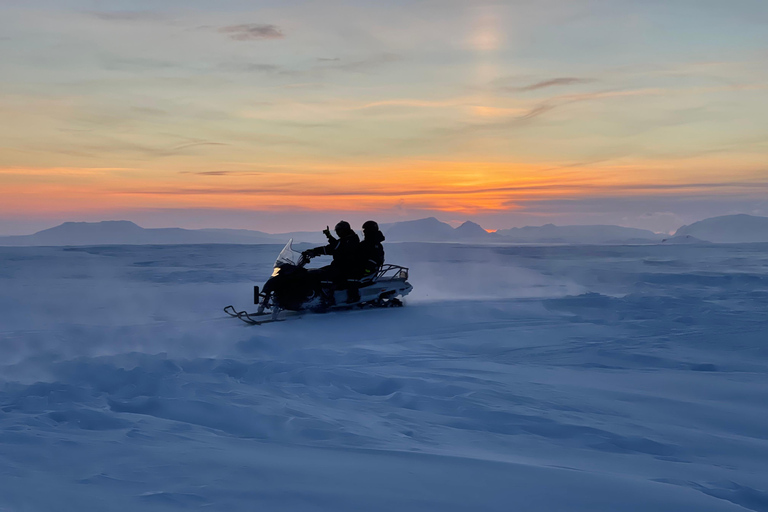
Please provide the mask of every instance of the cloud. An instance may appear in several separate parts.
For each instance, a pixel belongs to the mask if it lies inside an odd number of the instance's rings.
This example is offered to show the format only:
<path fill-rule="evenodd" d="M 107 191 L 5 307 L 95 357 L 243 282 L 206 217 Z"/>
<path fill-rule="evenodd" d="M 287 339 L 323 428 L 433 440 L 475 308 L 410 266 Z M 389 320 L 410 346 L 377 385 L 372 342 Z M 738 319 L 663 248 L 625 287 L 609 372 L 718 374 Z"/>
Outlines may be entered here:
<path fill-rule="evenodd" d="M 196 142 L 191 142 L 179 145 L 172 148 L 171 147 L 171 151 L 177 151 L 179 150 L 197 146 L 210 145 L 218 146 L 229 145 L 225 143 L 216 142 L 202 141 L 194 141 Z"/>
<path fill-rule="evenodd" d="M 244 41 L 249 41 L 275 39 L 283 39 L 285 36 L 279 27 L 271 24 L 239 24 L 220 28 L 219 32 L 228 34 L 233 40 Z"/>
<path fill-rule="evenodd" d="M 597 184 L 585 179 L 566 182 L 545 182 L 510 186 L 462 188 L 447 187 L 419 188 L 392 190 L 341 190 L 329 188 L 310 187 L 300 190 L 291 185 L 275 184 L 266 184 L 260 188 L 179 187 L 167 188 L 123 190 L 123 192 L 139 195 L 271 195 L 277 194 L 295 197 L 389 197 L 397 198 L 408 196 L 462 196 L 484 194 L 522 192 L 541 192 L 547 195 L 554 190 L 572 192 L 574 199 L 588 197 L 594 194 L 598 196 L 613 193 L 623 193 L 633 195 L 643 195 L 636 192 L 678 192 L 690 197 L 698 197 L 711 191 L 719 192 L 728 190 L 743 191 L 768 188 L 768 182 L 750 181 L 716 182 L 665 184 Z M 212 175 L 243 174 L 230 171 L 203 171 L 194 174 Z M 515 198 L 515 204 L 520 201 L 533 200 L 524 198 Z"/>
<path fill-rule="evenodd" d="M 534 118 L 540 116 L 556 107 L 551 104 L 543 104 L 533 108 L 525 114 L 518 119 L 526 120 Z"/>
<path fill-rule="evenodd" d="M 382 53 L 369 56 L 354 60 L 346 61 L 339 58 L 318 58 L 316 64 L 304 69 L 293 69 L 274 64 L 240 62 L 221 64 L 219 68 L 228 71 L 243 73 L 257 73 L 277 75 L 293 78 L 320 78 L 329 73 L 341 72 L 354 73 L 367 73 L 380 66 L 402 60 L 401 56 L 390 53 Z M 315 85 L 317 84 L 293 84 L 301 86 Z"/>
<path fill-rule="evenodd" d="M 435 108 L 444 108 L 461 106 L 462 102 L 454 100 L 445 101 L 435 100 L 409 99 L 396 99 L 392 100 L 383 100 L 372 102 L 350 108 L 354 110 L 359 110 L 383 107 L 404 107 Z"/>
<path fill-rule="evenodd" d="M 180 174 L 189 174 L 205 176 L 260 176 L 266 174 L 262 172 L 252 172 L 234 171 L 218 170 L 216 171 L 181 171 Z"/>
<path fill-rule="evenodd" d="M 154 117 L 165 116 L 170 115 L 167 110 L 160 109 L 152 107 L 132 107 L 129 109 L 133 112 L 150 116 L 156 116 Z M 92 131 L 92 129 L 91 129 L 87 131 Z"/>
<path fill-rule="evenodd" d="M 96 18 L 104 21 L 117 22 L 145 22 L 149 21 L 153 22 L 166 20 L 167 16 L 158 12 L 148 11 L 113 11 L 111 12 L 90 12 L 89 14 Z"/>
<path fill-rule="evenodd" d="M 402 60 L 402 57 L 396 54 L 390 53 L 384 53 L 357 60 L 347 62 L 341 61 L 335 64 L 322 66 L 318 69 L 327 70 L 339 70 L 353 72 L 365 72 L 372 68 L 385 64 L 396 62 Z"/>
<path fill-rule="evenodd" d="M 174 61 L 140 57 L 116 57 L 112 55 L 106 55 L 99 58 L 100 65 L 103 69 L 112 70 L 127 70 L 131 71 L 158 70 L 166 70 L 181 67 Z"/>
<path fill-rule="evenodd" d="M 441 138 L 450 137 L 459 137 L 464 138 L 470 134 L 499 131 L 503 131 L 524 126 L 538 118 L 562 106 L 574 103 L 595 101 L 626 97 L 663 95 L 669 92 L 655 87 L 645 89 L 623 90 L 613 90 L 576 94 L 567 94 L 555 96 L 545 99 L 525 110 L 518 108 L 507 112 L 511 115 L 487 116 L 479 116 L 491 120 L 482 122 L 464 122 L 455 126 L 441 127 L 433 131 L 433 135 Z M 425 139 L 419 139 L 418 143 L 423 144 Z"/>
<path fill-rule="evenodd" d="M 280 66 L 275 64 L 255 63 L 227 63 L 219 65 L 219 68 L 225 71 L 243 73 L 247 73 L 286 74 L 290 73 L 289 71 Z"/>
<path fill-rule="evenodd" d="M 503 89 L 514 91 L 525 92 L 537 90 L 551 87 L 584 83 L 590 83 L 595 80 L 573 77 L 559 77 L 530 84 L 526 86 L 518 87 L 506 87 Z"/>

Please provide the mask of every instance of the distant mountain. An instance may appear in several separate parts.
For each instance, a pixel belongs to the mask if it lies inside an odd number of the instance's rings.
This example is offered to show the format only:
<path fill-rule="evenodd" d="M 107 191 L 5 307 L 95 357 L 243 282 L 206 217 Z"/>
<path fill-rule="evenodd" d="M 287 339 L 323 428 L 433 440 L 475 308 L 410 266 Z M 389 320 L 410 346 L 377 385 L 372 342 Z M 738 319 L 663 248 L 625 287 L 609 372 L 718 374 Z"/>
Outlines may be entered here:
<path fill-rule="evenodd" d="M 455 229 L 431 216 L 430 218 L 401 222 L 381 227 L 388 241 L 419 241 L 509 243 L 581 243 L 590 244 L 613 243 L 656 243 L 662 241 L 662 236 L 647 230 L 608 225 L 576 226 L 557 226 L 550 224 L 544 226 L 504 229 L 491 234 L 475 222 L 467 221 Z"/>
<path fill-rule="evenodd" d="M 35 246 L 94 245 L 124 244 L 129 245 L 164 244 L 267 244 L 284 243 L 291 238 L 296 242 L 304 242 L 317 244 L 326 243 L 321 231 L 273 234 L 243 229 L 221 229 L 143 228 L 129 221 L 104 221 L 100 222 L 69 222 L 31 235 L 0 237 L 0 245 Z M 650 231 L 616 226 L 556 226 L 551 224 L 537 227 L 512 228 L 489 233 L 478 224 L 470 221 L 465 222 L 456 228 L 435 218 L 429 218 L 380 225 L 388 242 L 420 241 L 425 242 L 491 243 L 569 243 L 573 244 L 634 243 L 659 243 L 663 237 Z"/>
<path fill-rule="evenodd" d="M 689 235 L 704 240 L 717 243 L 733 243 L 768 242 L 768 217 L 753 216 L 744 214 L 737 214 L 710 218 L 682 227 L 675 232 L 676 237 Z"/>
<path fill-rule="evenodd" d="M 454 229 L 453 236 L 458 239 L 464 241 L 489 241 L 497 238 L 497 236 L 488 232 L 478 224 L 470 221 L 467 221 Z"/>
<path fill-rule="evenodd" d="M 575 243 L 592 244 L 615 243 L 650 243 L 662 241 L 662 236 L 648 230 L 609 225 L 581 225 L 559 226 L 548 224 L 543 226 L 530 226 L 499 230 L 495 234 L 505 237 L 506 241 L 524 243 Z"/>
<path fill-rule="evenodd" d="M 33 235 L 0 237 L 0 245 L 50 246 L 73 245 L 104 245 L 187 244 L 251 244 L 278 243 L 282 240 L 272 235 L 256 231 L 238 230 L 218 230 L 214 229 L 198 230 L 191 230 L 179 228 L 163 228 L 149 229 L 143 228 L 130 221 L 103 221 L 101 222 L 66 222 L 58 226 L 38 232 Z"/>
<path fill-rule="evenodd" d="M 388 241 L 449 241 L 454 239 L 454 228 L 448 224 L 444 223 L 433 217 L 410 221 L 405 221 L 382 226 L 382 231 Z"/>

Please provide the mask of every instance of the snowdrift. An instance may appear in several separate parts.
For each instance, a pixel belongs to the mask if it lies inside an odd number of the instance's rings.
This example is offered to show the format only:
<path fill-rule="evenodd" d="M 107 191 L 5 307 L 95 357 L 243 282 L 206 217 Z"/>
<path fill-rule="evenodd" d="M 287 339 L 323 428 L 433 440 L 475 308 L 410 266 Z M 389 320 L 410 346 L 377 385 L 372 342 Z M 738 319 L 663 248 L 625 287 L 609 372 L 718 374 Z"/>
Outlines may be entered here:
<path fill-rule="evenodd" d="M 387 256 L 412 268 L 413 297 L 404 308 L 304 316 L 294 321 L 251 327 L 220 314 L 222 304 L 250 300 L 251 284 L 267 278 L 278 246 L 133 246 L 0 249 L 0 484 L 0 510 L 48 511 L 223 510 L 349 511 L 434 510 L 721 511 L 768 510 L 768 444 L 765 433 L 768 374 L 767 322 L 768 284 L 767 245 L 588 247 L 483 247 L 443 244 L 391 244 Z"/>

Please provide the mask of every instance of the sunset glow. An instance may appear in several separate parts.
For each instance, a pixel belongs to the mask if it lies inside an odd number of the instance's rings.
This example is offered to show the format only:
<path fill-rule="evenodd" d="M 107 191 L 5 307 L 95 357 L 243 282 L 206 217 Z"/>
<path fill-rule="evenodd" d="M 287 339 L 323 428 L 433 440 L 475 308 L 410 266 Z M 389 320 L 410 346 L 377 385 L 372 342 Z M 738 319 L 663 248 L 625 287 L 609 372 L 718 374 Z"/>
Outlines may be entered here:
<path fill-rule="evenodd" d="M 0 223 L 10 233 L 21 220 L 52 224 L 64 220 L 128 217 L 156 210 L 308 213 L 298 227 L 315 228 L 317 213 L 355 212 L 389 220 L 445 213 L 444 219 L 473 218 L 490 230 L 557 219 L 583 223 L 618 215 L 607 204 L 629 197 L 637 206 L 623 224 L 665 230 L 655 217 L 679 224 L 697 215 L 691 205 L 710 204 L 714 213 L 767 213 L 768 157 L 768 33 L 750 12 L 766 15 L 764 4 L 749 2 L 731 12 L 699 5 L 696 9 L 622 2 L 623 10 L 589 8 L 561 0 L 540 9 L 536 4 L 428 3 L 361 3 L 341 7 L 348 15 L 332 17 L 325 3 L 269 3 L 225 2 L 216 8 L 189 8 L 181 1 L 110 3 L 110 10 L 96 10 L 84 0 L 42 3 L 33 10 L 21 4 L 0 6 L 0 60 L 4 69 L 0 79 Z M 653 29 L 661 20 L 675 24 L 677 31 Z M 189 226 L 217 226 L 214 216 Z"/>

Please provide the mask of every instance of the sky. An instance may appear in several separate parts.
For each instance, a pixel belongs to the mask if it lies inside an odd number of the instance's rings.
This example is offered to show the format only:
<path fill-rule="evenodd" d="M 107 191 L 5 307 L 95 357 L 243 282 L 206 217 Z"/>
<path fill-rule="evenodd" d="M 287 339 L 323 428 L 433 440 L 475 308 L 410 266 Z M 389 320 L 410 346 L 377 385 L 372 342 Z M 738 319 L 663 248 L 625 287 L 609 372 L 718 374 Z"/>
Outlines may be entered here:
<path fill-rule="evenodd" d="M 385 222 L 434 216 L 447 222 L 476 221 L 488 229 L 547 224 L 616 224 L 665 232 L 706 217 L 736 213 L 768 215 L 768 8 L 766 0 L 590 0 L 440 1 L 68 0 L 0 0 L 0 234 L 25 234 L 67 221 L 127 219 L 148 227 L 231 227 L 275 232 L 320 229 L 343 218 L 355 223 L 371 218 Z"/>

